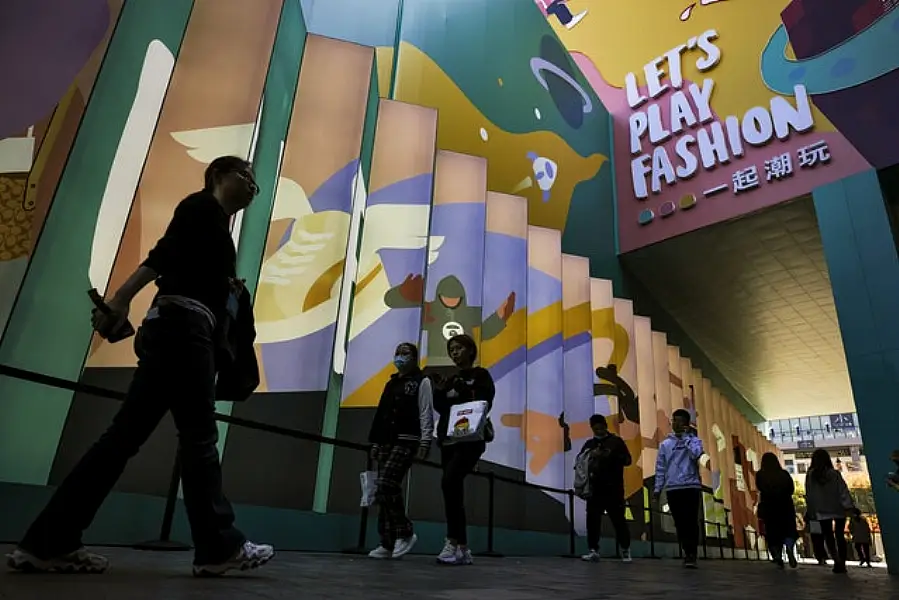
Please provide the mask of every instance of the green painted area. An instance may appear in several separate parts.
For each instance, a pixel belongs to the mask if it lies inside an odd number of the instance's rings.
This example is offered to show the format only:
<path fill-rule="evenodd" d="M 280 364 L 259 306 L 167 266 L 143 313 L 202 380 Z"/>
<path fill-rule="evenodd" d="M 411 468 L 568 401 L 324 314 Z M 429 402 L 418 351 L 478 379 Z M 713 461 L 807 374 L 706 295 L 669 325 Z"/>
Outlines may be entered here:
<path fill-rule="evenodd" d="M 193 0 L 171 0 L 162 11 L 155 0 L 133 0 L 125 4 L 41 234 L 41 242 L 36 245 L 5 335 L 0 343 L 0 363 L 69 380 L 79 379 L 91 338 L 90 302 L 85 292 L 92 286 L 88 276 L 94 230 L 107 181 L 137 89 L 148 46 L 158 40 L 177 57 L 193 4 Z M 71 392 L 0 377 L 0 480 L 46 484 L 71 401 Z"/>
<path fill-rule="evenodd" d="M 263 98 L 253 166 L 260 191 L 259 195 L 246 210 L 242 221 L 237 260 L 237 273 L 245 279 L 250 294 L 255 295 L 263 259 L 281 166 L 282 153 L 292 112 L 298 83 L 300 66 L 307 35 L 300 0 L 286 0 L 283 5 L 263 92 Z M 219 422 L 219 455 L 223 453 L 229 424 Z M 232 407 L 231 402 L 216 402 L 216 411 L 230 415 Z"/>

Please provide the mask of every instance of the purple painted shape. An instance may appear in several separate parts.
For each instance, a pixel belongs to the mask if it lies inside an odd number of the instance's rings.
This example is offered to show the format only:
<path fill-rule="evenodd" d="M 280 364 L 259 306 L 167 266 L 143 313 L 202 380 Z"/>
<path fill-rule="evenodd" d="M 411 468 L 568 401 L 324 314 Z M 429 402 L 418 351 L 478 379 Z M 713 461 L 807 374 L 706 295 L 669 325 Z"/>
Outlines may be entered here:
<path fill-rule="evenodd" d="M 528 313 L 531 314 L 549 306 L 562 300 L 562 285 L 561 281 L 537 269 L 529 267 L 528 271 L 527 292 L 527 299 Z"/>
<path fill-rule="evenodd" d="M 517 348 L 489 368 L 491 374 L 495 381 L 499 381 L 516 369 L 527 362 L 527 348 L 523 345 Z"/>
<path fill-rule="evenodd" d="M 557 350 L 562 350 L 563 346 L 562 334 L 557 334 L 547 339 L 528 349 L 527 354 L 527 361 L 530 366 L 540 362 L 544 358 L 550 355 Z"/>
<path fill-rule="evenodd" d="M 313 212 L 319 212 L 333 210 L 349 213 L 352 209 L 353 189 L 353 180 L 358 171 L 359 159 L 354 159 L 333 175 L 318 188 L 309 199 Z"/>
<path fill-rule="evenodd" d="M 431 203 L 431 197 L 433 178 L 432 173 L 426 173 L 390 185 L 370 194 L 367 200 L 367 206 L 372 206 L 382 204 L 426 205 Z"/>
<path fill-rule="evenodd" d="M 427 269 L 427 275 L 425 299 L 432 302 L 435 298 L 437 285 L 445 276 L 454 275 L 462 282 L 466 292 L 466 303 L 470 306 L 480 306 L 483 299 L 483 275 L 486 216 L 486 203 L 454 203 L 433 207 L 430 236 L 445 236 L 444 242 L 439 251 L 439 258 Z"/>
<path fill-rule="evenodd" d="M 486 311 L 494 311 L 505 301 L 511 292 L 516 293 L 516 310 L 525 307 L 527 284 L 527 243 L 525 239 L 492 232 L 486 232 L 484 254 L 485 258 L 484 265 L 483 305 Z"/>
<path fill-rule="evenodd" d="M 345 399 L 373 377 L 392 361 L 395 347 L 400 343 L 411 341 L 417 343 L 420 327 L 421 309 L 392 309 L 350 341 L 347 351 L 347 357 L 341 396 Z"/>
<path fill-rule="evenodd" d="M 3 80 L 3 91 L 0 95 L 0 140 L 32 126 L 49 114 L 65 93 L 103 38 L 110 23 L 110 11 L 106 0 L 3 0 L 0 10 L 0 70 Z"/>
<path fill-rule="evenodd" d="M 592 334 L 588 330 L 577 334 L 564 340 L 563 345 L 564 350 L 568 352 L 592 341 Z"/>
<path fill-rule="evenodd" d="M 332 352 L 336 326 L 332 324 L 323 329 L 311 334 L 297 339 L 261 345 L 262 359 L 268 391 L 275 392 L 298 391 L 326 391 L 331 370 Z"/>

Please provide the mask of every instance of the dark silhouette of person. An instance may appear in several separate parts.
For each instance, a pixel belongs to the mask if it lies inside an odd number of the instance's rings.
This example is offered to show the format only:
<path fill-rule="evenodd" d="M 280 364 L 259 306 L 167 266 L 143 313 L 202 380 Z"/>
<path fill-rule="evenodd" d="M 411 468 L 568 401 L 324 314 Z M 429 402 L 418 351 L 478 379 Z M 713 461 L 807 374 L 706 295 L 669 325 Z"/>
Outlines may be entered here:
<path fill-rule="evenodd" d="M 424 328 L 429 333 L 426 358 L 428 367 L 450 367 L 454 364 L 447 352 L 447 341 L 457 335 L 470 334 L 475 327 L 481 327 L 481 341 L 489 340 L 499 334 L 505 327 L 507 321 L 515 309 L 515 295 L 513 291 L 496 311 L 482 321 L 482 307 L 468 305 L 466 301 L 467 295 L 463 284 L 455 275 L 447 275 L 437 284 L 435 301 L 424 302 L 424 277 L 410 274 L 398 285 L 385 292 L 384 302 L 388 307 L 396 309 L 422 307 Z"/>

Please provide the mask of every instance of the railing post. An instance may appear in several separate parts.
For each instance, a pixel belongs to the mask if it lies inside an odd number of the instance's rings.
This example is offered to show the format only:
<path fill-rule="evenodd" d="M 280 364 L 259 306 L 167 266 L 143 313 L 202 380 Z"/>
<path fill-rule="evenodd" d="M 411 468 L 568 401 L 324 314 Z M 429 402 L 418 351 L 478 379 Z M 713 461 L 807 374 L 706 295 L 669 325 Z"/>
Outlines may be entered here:
<path fill-rule="evenodd" d="M 760 555 L 759 542 L 759 537 L 758 532 L 754 532 L 754 545 L 757 556 L 757 560 L 761 561 L 762 560 Z"/>
<path fill-rule="evenodd" d="M 724 551 L 722 534 L 721 527 L 720 523 L 717 522 L 715 523 L 718 536 L 718 541 L 719 555 L 720 559 L 724 559 Z"/>
<path fill-rule="evenodd" d="M 134 548 L 139 550 L 160 551 L 186 551 L 190 549 L 190 545 L 170 540 L 178 493 L 180 486 L 181 464 L 180 446 L 176 451 L 176 455 L 172 471 L 169 488 L 167 494 L 163 517 L 160 527 L 159 539 L 136 544 Z"/>
<path fill-rule="evenodd" d="M 655 519 L 654 517 L 656 510 L 651 496 L 650 495 L 649 526 L 650 557 L 651 558 L 658 558 L 655 551 Z"/>
<path fill-rule="evenodd" d="M 569 553 L 562 556 L 565 558 L 577 558 L 576 549 L 576 541 L 577 535 L 575 525 L 575 497 L 574 490 L 569 489 L 565 493 L 567 494 L 569 521 Z"/>
<path fill-rule="evenodd" d="M 369 506 L 362 506 L 360 509 L 360 517 L 358 534 L 356 547 L 344 549 L 341 553 L 348 554 L 362 555 L 368 553 L 367 545 L 367 531 L 369 512 Z M 367 472 L 372 470 L 373 463 L 371 453 L 366 453 L 365 471 Z"/>
<path fill-rule="evenodd" d="M 748 539 L 746 533 L 747 529 L 745 525 L 742 529 L 743 537 L 743 546 L 745 554 L 746 560 L 751 560 L 750 548 Z"/>
<path fill-rule="evenodd" d="M 495 512 L 495 473 L 491 471 L 486 474 L 488 481 L 488 509 L 487 532 L 487 550 L 479 554 L 479 556 L 497 558 L 502 558 L 503 555 L 495 551 L 494 546 Z"/>
<path fill-rule="evenodd" d="M 703 558 L 707 560 L 708 559 L 707 542 L 707 526 L 708 522 L 704 518 L 702 521 L 702 538 Z"/>

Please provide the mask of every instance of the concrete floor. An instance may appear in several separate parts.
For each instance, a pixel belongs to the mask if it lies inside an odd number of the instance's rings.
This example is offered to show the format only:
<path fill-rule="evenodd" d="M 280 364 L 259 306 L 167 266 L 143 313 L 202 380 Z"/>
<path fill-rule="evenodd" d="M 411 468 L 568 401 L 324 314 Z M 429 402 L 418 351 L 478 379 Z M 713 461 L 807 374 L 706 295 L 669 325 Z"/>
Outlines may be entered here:
<path fill-rule="evenodd" d="M 473 567 L 438 567 L 429 556 L 409 556 L 399 561 L 381 562 L 359 557 L 336 555 L 279 554 L 269 565 L 255 572 L 234 574 L 221 579 L 194 579 L 190 574 L 191 553 L 155 553 L 109 548 L 112 569 L 104 575 L 28 575 L 0 571 L 0 600 L 106 600 L 181 600 L 282 599 L 351 600 L 398 599 L 404 596 L 442 600 L 599 600 L 607 598 L 763 600 L 785 598 L 792 600 L 882 600 L 899 599 L 899 580 L 894 582 L 883 569 L 851 569 L 848 576 L 833 576 L 827 568 L 804 566 L 795 571 L 777 572 L 772 565 L 758 562 L 709 560 L 701 562 L 699 571 L 686 571 L 674 560 L 637 560 L 630 566 L 611 560 L 596 565 L 563 558 L 479 559 Z"/>

